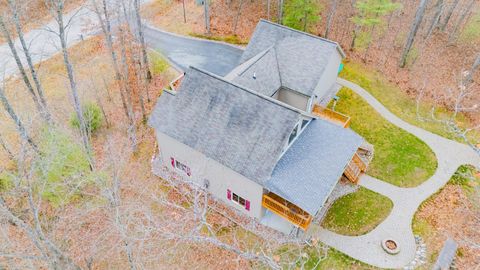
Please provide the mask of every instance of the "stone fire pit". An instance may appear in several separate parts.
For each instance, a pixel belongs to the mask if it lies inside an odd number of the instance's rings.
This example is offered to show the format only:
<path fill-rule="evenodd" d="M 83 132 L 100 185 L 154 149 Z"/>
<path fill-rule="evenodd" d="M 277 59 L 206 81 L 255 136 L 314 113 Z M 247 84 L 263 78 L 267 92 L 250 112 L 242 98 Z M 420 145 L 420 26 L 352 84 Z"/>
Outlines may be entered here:
<path fill-rule="evenodd" d="M 384 250 L 389 254 L 390 254 L 394 255 L 399 253 L 400 251 L 399 245 L 398 244 L 395 240 L 391 239 L 384 239 L 386 240 L 382 240 L 381 245 Z"/>

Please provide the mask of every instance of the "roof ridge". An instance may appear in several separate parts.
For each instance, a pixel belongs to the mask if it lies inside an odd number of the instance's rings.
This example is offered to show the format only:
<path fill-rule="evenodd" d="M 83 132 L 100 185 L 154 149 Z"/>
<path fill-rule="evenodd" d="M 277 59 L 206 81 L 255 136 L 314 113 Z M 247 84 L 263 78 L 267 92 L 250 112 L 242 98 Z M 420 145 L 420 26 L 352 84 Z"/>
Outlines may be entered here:
<path fill-rule="evenodd" d="M 283 86 L 282 76 L 282 72 L 281 72 L 279 63 L 278 58 L 278 51 L 275 47 L 278 45 L 276 43 L 274 48 L 273 46 L 275 57 L 276 63 L 279 76 L 280 84 L 280 86 Z"/>
<path fill-rule="evenodd" d="M 238 75 L 242 75 L 256 63 L 262 59 L 269 51 L 271 49 L 275 46 L 273 45 L 258 54 L 252 57 L 252 58 L 245 62 L 246 63 L 251 60 L 253 59 L 255 61 L 253 61 L 241 71 Z M 259 57 L 255 59 L 254 59 L 255 57 Z"/>
<path fill-rule="evenodd" d="M 340 53 L 343 57 L 347 57 L 345 53 L 339 44 L 340 43 L 321 37 L 305 32 L 294 29 L 286 26 L 269 21 L 264 19 L 260 19 L 260 22 L 268 23 L 268 24 L 294 32 L 298 33 L 314 38 L 330 43 L 336 46 Z"/>
<path fill-rule="evenodd" d="M 191 66 L 188 68 L 197 71 L 213 78 L 231 85 L 236 87 L 249 93 L 257 96 L 275 104 L 285 108 L 296 112 L 309 117 L 314 118 L 316 117 L 304 111 L 294 107 L 275 99 L 262 94 L 253 90 L 252 90 L 240 85 L 224 79 L 223 77 L 217 75 L 202 69 L 195 67 Z M 188 71 L 186 74 L 188 75 Z"/>

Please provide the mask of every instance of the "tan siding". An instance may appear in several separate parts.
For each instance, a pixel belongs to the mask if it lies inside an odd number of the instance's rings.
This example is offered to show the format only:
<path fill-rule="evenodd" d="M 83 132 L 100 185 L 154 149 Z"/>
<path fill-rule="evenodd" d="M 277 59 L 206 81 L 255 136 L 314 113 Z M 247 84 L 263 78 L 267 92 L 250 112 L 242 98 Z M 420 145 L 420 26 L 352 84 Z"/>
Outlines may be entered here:
<path fill-rule="evenodd" d="M 306 110 L 309 97 L 306 96 L 293 91 L 284 89 L 280 89 L 278 92 L 278 100 L 283 102 L 287 104 L 302 110 Z"/>
<path fill-rule="evenodd" d="M 242 212 L 252 217 L 259 218 L 263 217 L 261 203 L 263 192 L 263 187 L 249 179 L 241 175 L 227 167 L 207 157 L 201 153 L 185 145 L 162 133 L 157 133 L 157 137 L 162 164 L 173 170 L 170 160 L 170 156 L 190 167 L 192 175 L 191 176 L 193 180 L 201 185 L 204 183 L 204 179 L 208 179 L 210 185 L 208 190 L 216 197 L 224 201 L 228 204 L 238 209 Z M 250 202 L 250 212 L 243 207 L 227 199 L 227 188 Z"/>

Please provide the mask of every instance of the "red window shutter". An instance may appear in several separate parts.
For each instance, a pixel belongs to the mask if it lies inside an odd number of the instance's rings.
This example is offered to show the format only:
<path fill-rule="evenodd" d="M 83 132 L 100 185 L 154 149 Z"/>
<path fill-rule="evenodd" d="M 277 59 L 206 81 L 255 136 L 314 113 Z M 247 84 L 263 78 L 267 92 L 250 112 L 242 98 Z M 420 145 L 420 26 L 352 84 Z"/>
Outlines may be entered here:
<path fill-rule="evenodd" d="M 229 200 L 233 199 L 232 198 L 231 190 L 229 189 L 227 189 L 227 199 Z"/>
<path fill-rule="evenodd" d="M 172 156 L 171 158 L 171 164 L 174 169 L 175 167 L 175 160 Z"/>
<path fill-rule="evenodd" d="M 246 200 L 245 204 L 245 208 L 248 212 L 250 209 L 250 201 L 248 200 Z"/>

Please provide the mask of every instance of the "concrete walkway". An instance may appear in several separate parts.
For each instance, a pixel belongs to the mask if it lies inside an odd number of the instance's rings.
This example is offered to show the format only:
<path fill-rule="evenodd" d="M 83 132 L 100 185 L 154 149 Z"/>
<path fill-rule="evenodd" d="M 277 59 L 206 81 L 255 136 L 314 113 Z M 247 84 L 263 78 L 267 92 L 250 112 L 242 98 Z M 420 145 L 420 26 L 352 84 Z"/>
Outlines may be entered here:
<path fill-rule="evenodd" d="M 361 178 L 360 185 L 390 198 L 394 205 L 390 215 L 372 231 L 364 235 L 355 237 L 340 235 L 321 228 L 313 232 L 319 239 L 328 245 L 356 259 L 374 266 L 385 268 L 401 268 L 407 265 L 414 259 L 416 250 L 415 240 L 411 227 L 413 217 L 421 203 L 445 185 L 460 165 L 468 164 L 480 167 L 480 156 L 472 149 L 466 145 L 441 137 L 405 122 L 390 112 L 378 101 L 364 89 L 353 83 L 339 78 L 338 81 L 341 85 L 351 89 L 362 97 L 387 120 L 424 141 L 434 152 L 438 160 L 438 168 L 432 177 L 420 185 L 414 188 L 401 188 L 366 175 Z M 391 238 L 397 241 L 401 250 L 398 255 L 389 255 L 380 247 L 381 240 Z"/>

